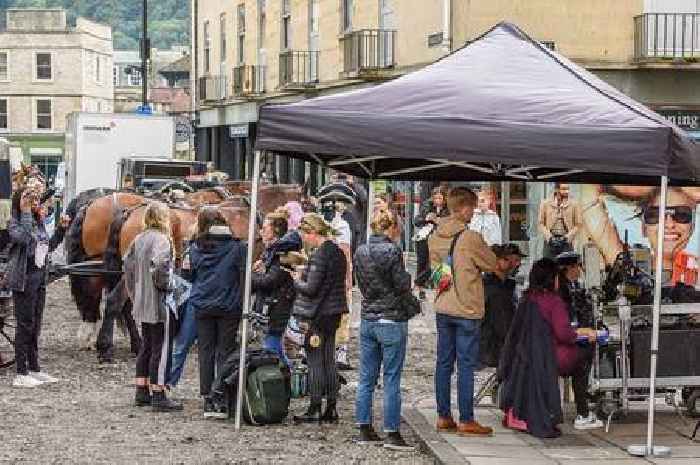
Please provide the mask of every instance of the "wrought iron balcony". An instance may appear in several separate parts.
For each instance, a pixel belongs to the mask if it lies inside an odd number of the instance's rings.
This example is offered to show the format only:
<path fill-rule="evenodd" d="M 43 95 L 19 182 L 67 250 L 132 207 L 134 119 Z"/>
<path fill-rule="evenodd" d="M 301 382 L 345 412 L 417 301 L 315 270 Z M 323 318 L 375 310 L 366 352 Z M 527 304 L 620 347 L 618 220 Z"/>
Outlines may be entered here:
<path fill-rule="evenodd" d="M 261 94 L 265 92 L 265 66 L 255 65 L 241 65 L 233 68 L 233 96 L 249 96 Z"/>
<path fill-rule="evenodd" d="M 317 83 L 319 79 L 318 69 L 319 63 L 319 51 L 282 51 L 279 56 L 279 85 L 281 88 L 310 87 Z"/>
<path fill-rule="evenodd" d="M 647 13 L 635 17 L 635 60 L 642 61 L 680 60 L 694 61 L 700 58 L 700 13 Z"/>
<path fill-rule="evenodd" d="M 375 72 L 393 68 L 396 63 L 396 31 L 380 29 L 364 29 L 348 33 L 340 39 L 344 60 L 343 72 L 347 75 L 358 75 L 364 72 Z"/>
<path fill-rule="evenodd" d="M 227 76 L 217 75 L 213 76 L 205 76 L 199 78 L 199 97 L 200 101 L 213 101 L 224 100 L 229 97 L 230 94 L 228 84 L 229 80 Z"/>

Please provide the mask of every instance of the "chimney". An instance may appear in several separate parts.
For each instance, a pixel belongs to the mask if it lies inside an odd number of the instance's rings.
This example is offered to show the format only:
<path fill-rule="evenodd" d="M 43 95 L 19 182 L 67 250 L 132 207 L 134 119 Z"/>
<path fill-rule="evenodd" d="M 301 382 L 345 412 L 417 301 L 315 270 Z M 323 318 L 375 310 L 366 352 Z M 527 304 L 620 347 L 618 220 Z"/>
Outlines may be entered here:
<path fill-rule="evenodd" d="M 65 31 L 67 27 L 66 11 L 62 9 L 8 9 L 6 13 L 6 31 L 21 31 L 25 32 L 30 31 L 44 32 L 49 31 Z"/>

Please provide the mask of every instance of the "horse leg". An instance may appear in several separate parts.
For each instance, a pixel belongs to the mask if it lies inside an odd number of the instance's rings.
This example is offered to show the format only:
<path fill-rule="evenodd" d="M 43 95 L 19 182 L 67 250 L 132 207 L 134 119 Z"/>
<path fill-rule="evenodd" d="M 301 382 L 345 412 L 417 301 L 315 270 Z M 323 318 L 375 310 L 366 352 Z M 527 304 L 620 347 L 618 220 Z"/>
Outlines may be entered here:
<path fill-rule="evenodd" d="M 79 350 L 91 350 L 94 348 L 96 329 L 100 315 L 101 287 L 101 283 L 97 282 L 94 278 L 76 277 L 71 276 L 70 279 L 72 294 L 81 317 L 81 322 L 78 333 Z"/>
<path fill-rule="evenodd" d="M 100 362 L 105 363 L 111 362 L 113 358 L 114 346 L 114 327 L 116 320 L 121 317 L 126 301 L 126 291 L 124 281 L 120 280 L 115 286 L 107 291 L 105 301 L 104 318 L 97 337 L 98 358 Z"/>

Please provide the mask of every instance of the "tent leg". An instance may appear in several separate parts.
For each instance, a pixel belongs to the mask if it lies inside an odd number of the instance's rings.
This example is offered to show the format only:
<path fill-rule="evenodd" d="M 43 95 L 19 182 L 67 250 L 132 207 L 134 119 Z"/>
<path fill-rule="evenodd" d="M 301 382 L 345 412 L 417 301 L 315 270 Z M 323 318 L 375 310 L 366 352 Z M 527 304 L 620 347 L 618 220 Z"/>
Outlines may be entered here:
<path fill-rule="evenodd" d="M 253 256 L 255 241 L 255 235 L 257 212 L 260 166 L 260 161 L 261 155 L 260 151 L 255 151 L 254 156 L 254 163 L 252 176 L 251 197 L 251 206 L 249 218 L 249 225 L 245 279 L 244 298 L 242 313 L 242 325 L 240 347 L 239 376 L 237 394 L 235 420 L 235 430 L 240 431 L 241 422 L 243 391 L 245 384 L 245 375 L 246 353 L 249 311 L 251 300 L 251 291 Z"/>
<path fill-rule="evenodd" d="M 366 243 L 369 244 L 369 240 L 371 233 L 371 227 L 373 208 L 375 201 L 375 194 L 372 181 L 370 178 L 369 182 L 368 191 L 367 218 L 366 241 Z"/>
<path fill-rule="evenodd" d="M 666 208 L 668 179 L 666 175 L 661 177 L 659 204 L 659 219 L 657 235 L 657 248 L 655 258 L 655 283 L 653 307 L 653 321 L 650 356 L 649 396 L 648 403 L 648 418 L 646 446 L 630 446 L 627 451 L 634 455 L 641 455 L 640 450 L 644 450 L 646 456 L 663 455 L 670 453 L 670 449 L 654 445 L 655 400 L 658 350 L 660 317 L 661 296 L 663 275 L 663 250 L 666 215 Z"/>

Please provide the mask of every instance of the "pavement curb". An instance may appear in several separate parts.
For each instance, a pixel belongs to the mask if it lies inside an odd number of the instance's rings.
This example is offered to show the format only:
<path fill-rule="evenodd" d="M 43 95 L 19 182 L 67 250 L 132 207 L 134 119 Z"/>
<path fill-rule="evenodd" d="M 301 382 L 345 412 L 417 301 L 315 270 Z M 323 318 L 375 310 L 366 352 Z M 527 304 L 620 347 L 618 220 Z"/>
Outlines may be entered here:
<path fill-rule="evenodd" d="M 424 450 L 432 455 L 436 464 L 443 465 L 469 465 L 469 462 L 450 444 L 439 435 L 435 429 L 435 426 L 428 423 L 418 410 L 414 408 L 404 409 L 402 416 L 404 420 L 413 431 Z"/>

